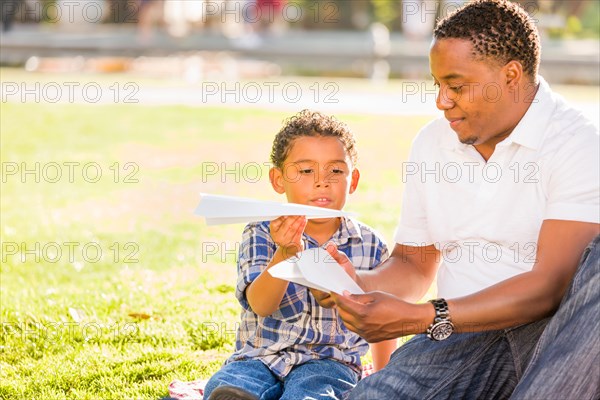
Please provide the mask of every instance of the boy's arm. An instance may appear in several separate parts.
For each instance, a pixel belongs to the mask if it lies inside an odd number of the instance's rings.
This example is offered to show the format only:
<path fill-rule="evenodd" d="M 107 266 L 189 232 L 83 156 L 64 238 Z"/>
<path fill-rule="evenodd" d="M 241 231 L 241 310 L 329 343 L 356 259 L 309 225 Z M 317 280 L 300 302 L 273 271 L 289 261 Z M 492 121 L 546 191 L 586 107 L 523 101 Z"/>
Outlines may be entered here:
<path fill-rule="evenodd" d="M 307 222 L 306 218 L 302 216 L 291 216 L 289 217 L 281 217 L 272 221 L 270 227 L 271 235 L 278 247 L 273 257 L 267 266 L 255 280 L 250 283 L 246 289 L 246 298 L 252 310 L 260 316 L 265 317 L 270 315 L 279 308 L 280 304 L 290 282 L 272 277 L 268 269 L 282 261 L 295 255 L 297 252 L 302 250 L 302 234 Z"/>
<path fill-rule="evenodd" d="M 391 339 L 389 340 L 383 341 L 371 344 L 370 345 L 373 362 L 374 372 L 376 372 L 380 370 L 386 366 L 390 359 L 391 354 L 397 349 L 397 339 Z"/>

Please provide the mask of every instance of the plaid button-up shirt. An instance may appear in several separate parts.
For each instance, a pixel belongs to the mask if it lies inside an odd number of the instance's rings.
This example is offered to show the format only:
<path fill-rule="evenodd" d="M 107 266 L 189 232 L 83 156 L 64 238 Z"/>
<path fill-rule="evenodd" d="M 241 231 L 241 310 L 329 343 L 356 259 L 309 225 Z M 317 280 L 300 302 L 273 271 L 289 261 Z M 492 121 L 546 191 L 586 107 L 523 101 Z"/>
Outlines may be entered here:
<path fill-rule="evenodd" d="M 248 303 L 245 292 L 247 287 L 266 267 L 272 258 L 277 248 L 269 233 L 269 222 L 248 224 L 244 230 L 238 263 L 238 279 L 236 295 L 242 307 L 241 320 L 237 333 L 235 353 L 225 362 L 253 359 L 259 359 L 268 366 L 273 373 L 281 377 L 286 376 L 294 366 L 316 359 L 331 358 L 348 365 L 359 372 L 361 364 L 359 359 L 369 349 L 366 341 L 345 327 L 336 310 L 321 307 L 306 287 L 290 282 L 282 300 L 279 309 L 267 317 L 261 317 L 252 311 Z M 388 257 L 388 249 L 379 235 L 370 228 L 352 219 L 342 218 L 340 227 L 330 240 L 338 246 L 339 250 L 347 255 L 357 270 L 368 270 L 374 268 Z M 318 247 L 318 242 L 304 233 L 303 240 L 305 249 Z"/>

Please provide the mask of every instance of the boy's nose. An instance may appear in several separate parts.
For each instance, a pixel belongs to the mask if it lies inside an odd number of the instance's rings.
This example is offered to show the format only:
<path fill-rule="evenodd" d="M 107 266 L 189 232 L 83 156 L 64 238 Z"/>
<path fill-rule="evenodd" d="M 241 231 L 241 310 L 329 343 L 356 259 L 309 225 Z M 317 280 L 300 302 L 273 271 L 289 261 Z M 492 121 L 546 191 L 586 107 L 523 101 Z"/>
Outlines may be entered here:
<path fill-rule="evenodd" d="M 319 188 L 324 187 L 329 187 L 329 183 L 326 179 L 320 178 L 315 181 L 315 187 Z"/>

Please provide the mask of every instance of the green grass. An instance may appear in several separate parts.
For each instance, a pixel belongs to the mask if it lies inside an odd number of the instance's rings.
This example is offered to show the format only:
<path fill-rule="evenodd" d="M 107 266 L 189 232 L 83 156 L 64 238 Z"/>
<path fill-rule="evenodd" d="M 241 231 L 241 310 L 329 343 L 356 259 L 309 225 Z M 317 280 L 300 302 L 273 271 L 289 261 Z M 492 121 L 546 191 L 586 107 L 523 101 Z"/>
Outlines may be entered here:
<path fill-rule="evenodd" d="M 0 210 L 2 249 L 1 278 L 0 395 L 1 399 L 88 399 L 159 398 L 167 395 L 167 386 L 173 379 L 188 380 L 210 377 L 232 350 L 239 309 L 233 293 L 236 277 L 234 253 L 242 225 L 207 227 L 202 219 L 191 215 L 200 191 L 283 200 L 269 188 L 266 164 L 273 136 L 288 113 L 242 109 L 170 107 L 149 107 L 134 105 L 55 105 L 3 103 L 0 123 L 3 176 Z M 349 201 L 348 209 L 356 212 L 390 239 L 400 207 L 400 164 L 406 157 L 411 139 L 427 119 L 353 115 L 340 115 L 354 130 L 358 138 L 362 170 L 362 184 Z M 39 183 L 34 174 L 10 174 L 9 168 L 32 168 L 40 162 Z M 214 165 L 239 171 L 240 175 L 208 174 Z M 95 164 L 103 173 L 96 183 L 91 169 L 83 176 L 83 166 Z M 55 172 L 47 165 L 58 165 L 64 175 L 54 184 Z M 261 166 L 260 170 L 243 169 L 250 163 Z M 70 183 L 68 165 L 74 165 Z M 244 179 L 243 171 L 253 173 Z"/>
<path fill-rule="evenodd" d="M 170 106 L 46 104 L 1 103 L 0 120 L 2 175 L 0 206 L 1 267 L 0 272 L 0 399 L 156 399 L 167 395 L 167 386 L 173 379 L 188 380 L 210 377 L 232 351 L 239 306 L 234 297 L 236 243 L 240 240 L 242 225 L 207 227 L 202 219 L 191 214 L 202 192 L 228 194 L 284 201 L 270 187 L 266 170 L 272 139 L 289 113 L 251 109 Z M 361 179 L 358 190 L 348 199 L 347 208 L 390 240 L 399 214 L 402 194 L 401 165 L 406 159 L 412 138 L 429 117 L 336 115 L 351 126 L 357 138 Z M 18 81 L 68 80 L 61 77 L 2 70 L 3 79 Z M 567 97 L 597 100 L 598 87 L 563 90 Z M 375 89 L 351 80 L 343 84 L 359 90 L 384 92 L 402 87 L 397 81 Z M 40 164 L 38 183 L 33 173 L 21 174 L 22 167 L 33 168 Z M 54 183 L 52 165 L 60 167 L 63 176 Z M 104 81 L 130 81 L 131 77 L 110 77 Z M 95 170 L 83 168 L 97 167 L 103 174 L 95 181 Z M 68 166 L 73 165 L 73 177 L 68 177 Z M 84 81 L 91 79 L 83 75 L 72 79 Z M 10 168 L 20 168 L 13 176 Z"/>

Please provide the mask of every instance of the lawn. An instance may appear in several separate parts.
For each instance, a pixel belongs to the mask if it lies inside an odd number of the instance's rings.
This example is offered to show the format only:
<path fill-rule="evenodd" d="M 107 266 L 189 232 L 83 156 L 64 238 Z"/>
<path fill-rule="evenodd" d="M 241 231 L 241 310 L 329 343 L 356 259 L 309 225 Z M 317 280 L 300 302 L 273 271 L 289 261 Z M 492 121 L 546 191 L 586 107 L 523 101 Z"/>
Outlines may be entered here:
<path fill-rule="evenodd" d="M 0 238 L 1 251 L 0 288 L 0 399 L 155 399 L 167 396 L 167 386 L 173 379 L 190 380 L 209 377 L 232 351 L 239 308 L 234 296 L 236 252 L 243 225 L 209 227 L 192 213 L 201 192 L 246 196 L 285 201 L 271 190 L 267 175 L 271 142 L 289 112 L 246 108 L 163 106 L 136 104 L 96 104 L 20 102 L 14 101 L 0 103 L 0 155 L 1 159 Z M 378 229 L 390 242 L 401 206 L 401 168 L 416 132 L 431 118 L 425 117 L 352 114 L 336 114 L 351 127 L 357 137 L 361 180 L 357 192 L 351 195 L 346 209 L 358 213 L 360 219 Z M 382 95 L 401 92 L 405 83 L 396 81 L 382 86 L 370 86 L 361 81 L 339 80 L 341 101 L 343 92 Z M 2 82 L 90 81 L 90 76 L 57 76 L 2 70 Z M 559 87 L 559 92 L 571 100 L 597 105 L 597 87 Z M 170 85 L 187 88 L 187 83 L 138 79 L 137 84 L 167 91 Z M 106 86 L 118 82 L 124 90 L 131 77 L 93 77 Z M 299 79 L 308 94 L 315 81 Z M 15 86 L 3 86 L 3 100 L 7 91 Z"/>
<path fill-rule="evenodd" d="M 192 213 L 201 192 L 229 194 L 284 201 L 270 189 L 267 172 L 271 140 L 288 113 L 239 108 L 164 106 L 3 103 L 0 122 L 2 171 L 1 224 L 2 256 L 1 277 L 0 399 L 156 399 L 167 395 L 167 386 L 173 379 L 190 380 L 209 377 L 232 350 L 238 309 L 234 294 L 236 249 L 243 225 L 209 227 Z M 402 188 L 400 170 L 416 131 L 429 119 L 424 117 L 354 115 L 337 115 L 351 126 L 357 137 L 362 178 L 358 191 L 351 196 L 347 209 L 357 213 L 390 241 L 400 208 Z"/>

